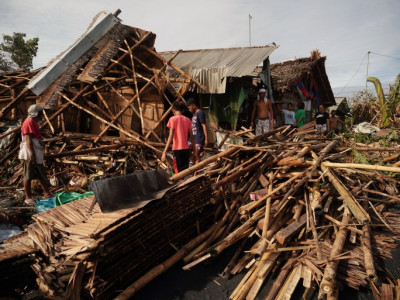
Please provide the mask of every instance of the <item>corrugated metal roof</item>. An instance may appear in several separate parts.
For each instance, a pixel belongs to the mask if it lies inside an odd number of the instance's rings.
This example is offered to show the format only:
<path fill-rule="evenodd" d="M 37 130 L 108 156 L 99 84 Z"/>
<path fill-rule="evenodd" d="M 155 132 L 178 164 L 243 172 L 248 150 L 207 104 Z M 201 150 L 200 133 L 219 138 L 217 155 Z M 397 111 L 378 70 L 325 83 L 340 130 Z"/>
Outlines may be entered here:
<path fill-rule="evenodd" d="M 184 70 L 205 69 L 214 68 L 227 67 L 227 71 L 226 75 L 229 77 L 240 77 L 254 75 L 254 71 L 257 66 L 270 56 L 273 51 L 280 46 L 271 43 L 270 45 L 255 47 L 231 48 L 209 49 L 192 50 L 180 52 L 174 59 L 172 63 Z M 173 56 L 175 52 L 161 52 L 160 54 L 168 60 Z"/>

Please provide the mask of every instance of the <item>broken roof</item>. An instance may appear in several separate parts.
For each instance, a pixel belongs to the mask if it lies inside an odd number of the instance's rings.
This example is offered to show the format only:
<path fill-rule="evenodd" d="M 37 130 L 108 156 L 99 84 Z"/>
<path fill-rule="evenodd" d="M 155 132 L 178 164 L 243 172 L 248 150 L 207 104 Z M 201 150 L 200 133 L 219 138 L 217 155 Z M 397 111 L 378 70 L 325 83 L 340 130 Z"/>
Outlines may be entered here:
<path fill-rule="evenodd" d="M 185 71 L 189 73 L 207 87 L 206 93 L 225 93 L 226 78 L 229 77 L 257 76 L 258 74 L 255 70 L 257 66 L 270 56 L 273 51 L 280 46 L 273 43 L 269 45 L 254 47 L 231 48 L 205 49 L 181 51 L 173 60 L 172 63 Z M 167 60 L 171 58 L 176 52 L 162 52 L 161 55 Z M 172 72 L 171 76 L 175 75 Z"/>
<path fill-rule="evenodd" d="M 28 88 L 37 95 L 41 95 L 38 104 L 47 107 L 52 106 L 58 96 L 57 92 L 60 91 L 73 80 L 76 74 L 80 73 L 77 79 L 82 82 L 91 83 L 95 82 L 108 65 L 111 59 L 116 55 L 126 39 L 132 38 L 140 40 L 141 36 L 149 35 L 144 44 L 153 48 L 155 40 L 155 34 L 141 29 L 121 24 L 120 20 L 113 13 L 101 12 L 92 19 L 93 20 L 84 34 L 72 45 L 48 64 L 48 66 L 29 82 Z M 79 69 L 84 67 L 82 73 Z"/>
<path fill-rule="evenodd" d="M 321 92 L 321 95 L 324 105 L 335 105 L 335 100 L 331 86 L 328 77 L 326 73 L 325 64 L 326 57 L 313 56 L 306 58 L 301 58 L 282 62 L 271 65 L 272 80 L 273 84 L 273 89 L 280 92 L 285 92 L 290 90 L 295 86 L 297 81 L 311 74 L 313 74 L 316 81 Z"/>

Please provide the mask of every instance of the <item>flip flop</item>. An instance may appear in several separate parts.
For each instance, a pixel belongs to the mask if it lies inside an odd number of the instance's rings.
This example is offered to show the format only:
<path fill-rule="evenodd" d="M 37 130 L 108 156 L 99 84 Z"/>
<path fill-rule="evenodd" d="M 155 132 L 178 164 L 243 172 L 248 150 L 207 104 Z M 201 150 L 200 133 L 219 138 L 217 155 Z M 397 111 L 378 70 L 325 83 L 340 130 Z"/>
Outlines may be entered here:
<path fill-rule="evenodd" d="M 32 199 L 25 199 L 24 202 L 26 204 L 29 206 L 36 206 L 36 201 Z"/>

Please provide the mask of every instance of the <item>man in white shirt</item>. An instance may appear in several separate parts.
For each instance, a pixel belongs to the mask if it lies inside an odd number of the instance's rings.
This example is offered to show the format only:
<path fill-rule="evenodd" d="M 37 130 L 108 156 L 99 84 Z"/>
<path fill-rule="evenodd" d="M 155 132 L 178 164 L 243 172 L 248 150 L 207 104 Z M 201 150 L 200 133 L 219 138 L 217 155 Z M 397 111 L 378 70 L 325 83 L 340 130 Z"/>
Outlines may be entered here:
<path fill-rule="evenodd" d="M 295 124 L 295 113 L 293 110 L 293 105 L 290 103 L 288 103 L 287 108 L 289 109 L 282 109 L 282 113 L 284 117 L 284 125 L 289 125 L 294 126 Z"/>

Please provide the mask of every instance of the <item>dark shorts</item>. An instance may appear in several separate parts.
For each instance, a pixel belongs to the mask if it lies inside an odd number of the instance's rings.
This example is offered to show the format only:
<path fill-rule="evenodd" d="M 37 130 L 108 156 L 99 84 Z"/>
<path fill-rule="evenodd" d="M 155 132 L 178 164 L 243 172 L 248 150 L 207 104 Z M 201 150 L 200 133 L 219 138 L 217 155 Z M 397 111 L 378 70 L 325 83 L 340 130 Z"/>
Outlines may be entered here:
<path fill-rule="evenodd" d="M 43 179 L 47 181 L 45 170 L 42 164 L 31 164 L 30 161 L 25 160 L 21 160 L 21 163 L 23 167 L 23 180 L 25 181 L 29 181 L 35 179 Z"/>
<path fill-rule="evenodd" d="M 195 144 L 196 150 L 199 155 L 201 152 L 203 152 L 204 148 L 204 144 Z"/>
<path fill-rule="evenodd" d="M 186 149 L 182 150 L 173 150 L 174 160 L 174 165 L 175 173 L 178 173 L 188 168 L 189 167 L 190 151 L 189 149 Z"/>

